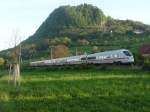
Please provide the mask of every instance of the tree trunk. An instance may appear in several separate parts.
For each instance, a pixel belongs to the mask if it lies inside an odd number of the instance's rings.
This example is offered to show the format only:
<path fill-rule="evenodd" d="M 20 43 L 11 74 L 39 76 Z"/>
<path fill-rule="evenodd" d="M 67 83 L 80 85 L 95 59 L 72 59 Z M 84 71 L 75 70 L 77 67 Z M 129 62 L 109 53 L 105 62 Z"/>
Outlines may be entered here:
<path fill-rule="evenodd" d="M 20 85 L 20 65 L 18 64 L 14 64 L 13 71 L 13 78 L 14 84 L 16 87 L 17 84 Z"/>
<path fill-rule="evenodd" d="M 9 71 L 8 84 L 9 84 L 11 80 L 12 68 L 12 64 L 10 64 L 9 67 Z"/>

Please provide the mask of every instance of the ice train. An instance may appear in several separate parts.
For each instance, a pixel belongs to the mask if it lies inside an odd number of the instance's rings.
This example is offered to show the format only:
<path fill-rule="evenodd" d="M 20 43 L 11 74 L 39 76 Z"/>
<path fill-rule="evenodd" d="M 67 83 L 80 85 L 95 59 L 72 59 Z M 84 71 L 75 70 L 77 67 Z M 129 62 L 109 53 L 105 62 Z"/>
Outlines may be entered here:
<path fill-rule="evenodd" d="M 122 64 L 129 64 L 134 63 L 134 57 L 133 55 L 129 50 L 125 49 L 118 49 L 120 50 L 115 50 L 102 52 L 91 54 L 83 55 L 73 56 L 61 58 L 46 60 L 31 62 L 30 65 L 34 67 L 39 66 L 44 66 L 61 65 L 66 65 L 83 64 L 111 64 L 115 63 Z"/>

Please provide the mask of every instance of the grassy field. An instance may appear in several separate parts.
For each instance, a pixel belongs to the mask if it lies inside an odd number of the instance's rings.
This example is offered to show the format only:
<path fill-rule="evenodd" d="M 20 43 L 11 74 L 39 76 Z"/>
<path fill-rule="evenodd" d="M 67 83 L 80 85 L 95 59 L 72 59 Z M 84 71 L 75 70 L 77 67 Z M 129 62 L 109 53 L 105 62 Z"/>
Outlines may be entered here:
<path fill-rule="evenodd" d="M 44 71 L 40 70 L 29 71 L 23 72 L 22 77 L 21 85 L 15 88 L 7 83 L 8 78 L 1 72 L 0 79 L 0 112 L 150 112 L 150 72 L 143 71 L 111 70 L 113 71 L 89 70 L 85 70 L 75 71 L 71 70 L 67 71 L 63 70 L 48 71 L 48 70 Z"/>

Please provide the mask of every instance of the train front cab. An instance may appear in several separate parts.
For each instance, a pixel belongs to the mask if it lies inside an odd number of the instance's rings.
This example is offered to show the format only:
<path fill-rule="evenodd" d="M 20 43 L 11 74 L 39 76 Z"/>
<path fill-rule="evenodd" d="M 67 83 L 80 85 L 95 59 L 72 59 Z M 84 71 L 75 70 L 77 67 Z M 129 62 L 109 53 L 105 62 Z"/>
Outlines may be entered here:
<path fill-rule="evenodd" d="M 123 53 L 123 57 L 122 64 L 130 64 L 134 63 L 134 57 L 132 53 L 128 50 L 123 50 L 122 53 Z"/>

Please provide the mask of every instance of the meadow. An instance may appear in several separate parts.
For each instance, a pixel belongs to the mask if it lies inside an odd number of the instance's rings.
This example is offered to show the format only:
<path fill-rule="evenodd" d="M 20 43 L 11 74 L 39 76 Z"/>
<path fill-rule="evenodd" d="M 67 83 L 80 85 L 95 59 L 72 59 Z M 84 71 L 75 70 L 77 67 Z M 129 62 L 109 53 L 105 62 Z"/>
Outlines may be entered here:
<path fill-rule="evenodd" d="M 150 112 L 150 72 L 147 71 L 137 70 L 81 70 L 29 70 L 22 73 L 21 81 L 21 85 L 15 88 L 12 84 L 8 84 L 8 78 L 5 72 L 1 72 L 0 77 L 0 112 Z"/>

